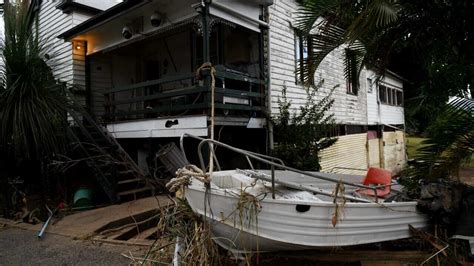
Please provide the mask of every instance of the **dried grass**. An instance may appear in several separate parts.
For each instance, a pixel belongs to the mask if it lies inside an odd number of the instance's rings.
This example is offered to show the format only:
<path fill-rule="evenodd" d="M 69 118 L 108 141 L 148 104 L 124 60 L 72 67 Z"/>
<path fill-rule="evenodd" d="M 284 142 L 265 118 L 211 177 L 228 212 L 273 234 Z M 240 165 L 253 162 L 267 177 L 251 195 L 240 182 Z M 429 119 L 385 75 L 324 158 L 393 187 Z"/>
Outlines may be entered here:
<path fill-rule="evenodd" d="M 157 225 L 158 238 L 149 250 L 143 259 L 142 263 L 149 263 L 154 264 L 158 262 L 167 263 L 171 263 L 173 259 L 174 249 L 175 249 L 176 239 L 180 239 L 180 243 L 182 248 L 180 252 L 180 265 L 220 265 L 220 258 L 217 245 L 212 240 L 209 223 L 205 221 L 198 216 L 194 214 L 190 207 L 185 200 L 177 199 L 173 207 L 162 209 L 161 217 Z"/>

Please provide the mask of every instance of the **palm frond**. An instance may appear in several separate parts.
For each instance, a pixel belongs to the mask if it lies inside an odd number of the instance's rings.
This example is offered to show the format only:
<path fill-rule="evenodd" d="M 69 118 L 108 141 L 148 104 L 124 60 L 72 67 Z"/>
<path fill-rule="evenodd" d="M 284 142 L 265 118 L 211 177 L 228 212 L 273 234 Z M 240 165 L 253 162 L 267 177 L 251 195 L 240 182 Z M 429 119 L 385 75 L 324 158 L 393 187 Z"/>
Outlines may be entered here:
<path fill-rule="evenodd" d="M 347 78 L 355 83 L 358 79 L 364 63 L 370 62 L 373 66 L 380 66 L 384 68 L 386 60 L 380 60 L 378 54 L 389 54 L 383 51 L 377 50 L 377 42 L 384 32 L 399 20 L 399 7 L 397 1 L 391 0 L 353 1 L 302 0 L 301 0 L 296 25 L 303 34 L 309 35 L 313 42 L 313 52 L 304 60 L 301 76 L 307 86 L 314 83 L 314 73 L 326 56 L 343 44 L 348 45 L 350 50 L 346 50 L 345 69 L 345 74 Z"/>
<path fill-rule="evenodd" d="M 341 0 L 299 0 L 300 8 L 297 13 L 296 27 L 300 29 L 304 34 L 309 34 L 314 27 L 319 18 L 325 17 L 328 21 L 332 16 L 333 18 L 337 15 L 334 11 L 339 9 L 337 7 L 341 5 Z"/>
<path fill-rule="evenodd" d="M 365 56 L 365 47 L 362 45 L 353 45 L 349 46 L 345 49 L 344 60 L 345 58 L 344 67 L 344 73 L 346 80 L 348 80 L 353 88 L 359 88 L 359 76 L 362 69 Z"/>
<path fill-rule="evenodd" d="M 336 26 L 329 24 L 325 25 L 321 25 L 321 29 L 320 27 L 315 34 L 310 34 L 304 37 L 311 43 L 309 53 L 307 58 L 302 59 L 302 68 L 297 68 L 297 74 L 302 77 L 304 84 L 308 86 L 315 86 L 314 77 L 315 72 L 321 63 L 327 55 L 340 46 L 344 43 L 343 35 L 344 31 Z"/>
<path fill-rule="evenodd" d="M 406 170 L 407 174 L 415 179 L 426 179 L 431 180 L 457 176 L 460 166 L 465 160 L 469 160 L 474 153 L 474 101 L 469 99 L 459 98 L 449 102 L 438 117 L 435 122 L 428 130 L 429 134 L 429 138 L 422 143 L 423 147 L 419 149 L 419 153 L 415 159 L 419 162 L 416 168 L 409 168 Z"/>
<path fill-rule="evenodd" d="M 347 42 L 351 43 L 365 38 L 365 37 L 373 32 L 378 29 L 385 28 L 395 23 L 398 19 L 398 12 L 399 8 L 395 1 L 391 0 L 372 0 L 352 22 L 348 28 L 346 32 L 347 36 Z"/>

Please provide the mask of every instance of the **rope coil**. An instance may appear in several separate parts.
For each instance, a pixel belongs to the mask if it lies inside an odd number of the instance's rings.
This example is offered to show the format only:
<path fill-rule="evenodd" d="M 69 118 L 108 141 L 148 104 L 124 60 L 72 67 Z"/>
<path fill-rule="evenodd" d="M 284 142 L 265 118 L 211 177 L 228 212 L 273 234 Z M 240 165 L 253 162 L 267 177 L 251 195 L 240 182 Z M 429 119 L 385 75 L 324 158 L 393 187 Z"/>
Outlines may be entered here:
<path fill-rule="evenodd" d="M 174 192 L 178 191 L 181 187 L 189 185 L 191 182 L 191 177 L 192 177 L 206 184 L 210 184 L 211 179 L 209 173 L 204 173 L 201 169 L 194 165 L 188 165 L 184 167 L 179 169 L 175 172 L 176 177 L 171 179 L 166 185 L 166 187 L 170 192 Z"/>

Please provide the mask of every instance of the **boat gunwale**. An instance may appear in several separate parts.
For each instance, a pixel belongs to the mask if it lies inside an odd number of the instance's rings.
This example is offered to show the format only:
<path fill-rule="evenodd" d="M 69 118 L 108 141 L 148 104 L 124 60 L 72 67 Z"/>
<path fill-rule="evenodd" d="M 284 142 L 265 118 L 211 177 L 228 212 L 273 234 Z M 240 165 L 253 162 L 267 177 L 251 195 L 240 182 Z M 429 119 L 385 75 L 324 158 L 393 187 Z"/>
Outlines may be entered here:
<path fill-rule="evenodd" d="M 346 202 L 344 203 L 346 207 L 350 207 L 365 208 L 369 207 L 374 208 L 381 208 L 386 207 L 388 208 L 399 207 L 416 206 L 418 201 L 414 201 L 398 202 Z M 270 197 L 265 197 L 259 200 L 259 202 L 284 204 L 293 205 L 307 205 L 319 207 L 334 206 L 334 202 L 324 201 L 312 201 L 297 199 L 273 199 Z M 219 188 L 217 189 L 212 187 L 209 189 L 211 194 L 219 195 L 225 197 L 239 198 L 237 197 L 239 196 L 232 193 L 230 193 L 229 188 Z M 202 182 L 192 177 L 192 181 L 186 189 L 190 189 L 206 193 L 207 189 Z M 200 185 L 196 185 L 193 183 L 200 183 Z M 272 194 L 269 191 L 268 194 Z"/>

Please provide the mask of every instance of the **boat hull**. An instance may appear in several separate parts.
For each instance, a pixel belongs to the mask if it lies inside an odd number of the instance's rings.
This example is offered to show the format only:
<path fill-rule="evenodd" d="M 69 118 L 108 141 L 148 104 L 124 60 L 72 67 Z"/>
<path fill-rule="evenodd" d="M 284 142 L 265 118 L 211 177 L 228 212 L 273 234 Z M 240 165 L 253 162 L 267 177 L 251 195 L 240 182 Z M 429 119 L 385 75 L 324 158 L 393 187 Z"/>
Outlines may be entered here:
<path fill-rule="evenodd" d="M 211 223 L 216 242 L 225 248 L 237 252 L 243 252 L 311 249 L 318 248 L 357 245 L 406 238 L 410 237 L 408 224 L 418 229 L 426 226 L 426 217 L 416 211 L 416 202 L 372 203 L 358 203 L 352 202 L 338 203 L 338 207 L 332 202 L 319 202 L 300 200 L 272 199 L 270 194 L 258 201 L 244 200 L 234 192 L 224 189 L 207 189 L 198 181 L 194 181 L 185 191 L 186 198 L 194 212 L 207 218 Z"/>

